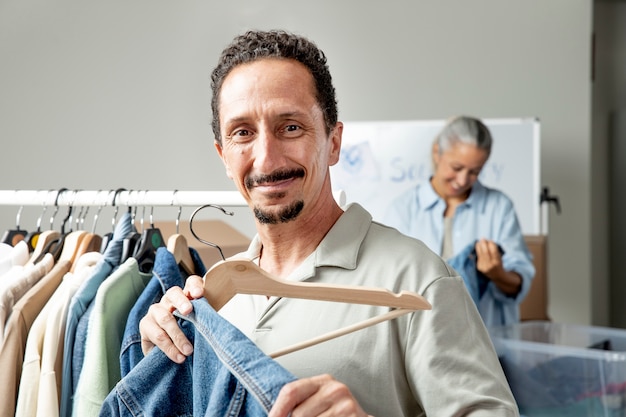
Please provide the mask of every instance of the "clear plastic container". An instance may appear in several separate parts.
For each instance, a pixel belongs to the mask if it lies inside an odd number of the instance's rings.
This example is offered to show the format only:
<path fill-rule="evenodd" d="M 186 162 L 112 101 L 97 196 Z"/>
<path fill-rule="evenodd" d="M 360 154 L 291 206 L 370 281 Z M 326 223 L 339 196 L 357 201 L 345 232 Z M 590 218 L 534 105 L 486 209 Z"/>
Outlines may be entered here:
<path fill-rule="evenodd" d="M 522 415 L 529 417 L 565 416 L 570 417 L 626 417 L 626 330 L 590 326 L 572 325 L 540 321 L 531 321 L 508 326 L 489 328 L 490 333 L 501 363 Z"/>

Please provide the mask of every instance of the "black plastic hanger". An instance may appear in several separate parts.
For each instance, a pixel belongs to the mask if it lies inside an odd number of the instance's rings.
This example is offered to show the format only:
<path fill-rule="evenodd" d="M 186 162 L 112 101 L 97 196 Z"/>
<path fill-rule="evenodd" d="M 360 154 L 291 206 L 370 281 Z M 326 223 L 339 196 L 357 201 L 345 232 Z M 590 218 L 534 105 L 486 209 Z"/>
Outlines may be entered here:
<path fill-rule="evenodd" d="M 112 227 L 111 232 L 102 235 L 102 240 L 100 250 L 101 253 L 104 253 L 108 245 L 113 238 L 117 217 L 119 206 L 116 206 L 116 199 L 118 194 L 122 191 L 127 191 L 123 188 L 120 188 L 116 190 L 115 189 L 111 206 L 115 208 L 114 213 L 112 220 Z"/>
<path fill-rule="evenodd" d="M 47 205 L 44 201 L 43 210 L 37 221 L 36 226 L 36 230 L 28 233 L 24 239 L 28 245 L 30 253 L 33 253 L 36 247 L 42 232 L 41 227 L 41 223 L 47 209 Z"/>
<path fill-rule="evenodd" d="M 63 230 L 59 233 L 50 233 L 43 242 L 39 243 L 35 249 L 36 249 L 31 258 L 33 264 L 40 262 L 47 253 L 50 253 L 55 261 L 59 259 L 63 245 L 64 239 Z M 63 188 L 58 190 L 54 203 L 55 209 L 50 219 L 50 231 L 54 230 L 53 226 L 55 218 L 59 208 L 58 203 L 59 197 L 63 192 L 67 191 L 67 188 Z M 64 228 L 65 222 L 71 213 L 72 210 L 68 211 L 68 215 L 64 221 L 63 226 Z"/>
<path fill-rule="evenodd" d="M 20 206 L 16 218 L 16 225 L 15 229 L 10 229 L 5 231 L 0 242 L 14 246 L 25 238 L 27 234 L 27 231 L 20 229 L 20 224 L 19 226 L 21 214 L 24 206 Z"/>
<path fill-rule="evenodd" d="M 153 208 L 151 208 L 150 219 L 150 228 L 143 230 L 139 241 L 133 254 L 133 256 L 137 261 L 140 271 L 146 273 L 151 272 L 154 265 L 156 254 L 156 250 L 160 247 L 164 247 L 165 243 L 162 235 L 160 229 L 154 227 L 153 218 Z"/>

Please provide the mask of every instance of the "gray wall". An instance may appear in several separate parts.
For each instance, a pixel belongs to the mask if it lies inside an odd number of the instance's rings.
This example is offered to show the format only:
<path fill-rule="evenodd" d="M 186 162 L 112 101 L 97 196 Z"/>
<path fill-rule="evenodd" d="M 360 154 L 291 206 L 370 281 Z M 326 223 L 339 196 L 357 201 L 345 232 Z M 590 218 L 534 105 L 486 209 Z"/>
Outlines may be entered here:
<path fill-rule="evenodd" d="M 555 321 L 580 323 L 605 322 L 609 314 L 606 299 L 608 274 L 592 274 L 592 237 L 591 42 L 593 6 L 592 0 L 439 0 L 368 2 L 353 0 L 298 3 L 278 0 L 225 2 L 144 0 L 93 2 L 72 1 L 6 0 L 0 3 L 0 136 L 2 140 L 1 189 L 56 189 L 60 187 L 91 189 L 148 189 L 221 190 L 234 189 L 213 150 L 210 130 L 209 73 L 222 47 L 244 28 L 286 28 L 312 37 L 327 53 L 338 92 L 342 120 L 437 119 L 463 112 L 487 118 L 537 116 L 542 122 L 542 182 L 560 197 L 563 213 L 557 216 L 551 210 L 549 242 L 550 314 Z M 12 208 L 0 217 L 6 228 L 13 224 L 16 209 Z M 250 231 L 250 223 L 245 214 L 237 219 L 241 228 Z M 39 211 L 29 207 L 22 216 L 36 218 Z"/>

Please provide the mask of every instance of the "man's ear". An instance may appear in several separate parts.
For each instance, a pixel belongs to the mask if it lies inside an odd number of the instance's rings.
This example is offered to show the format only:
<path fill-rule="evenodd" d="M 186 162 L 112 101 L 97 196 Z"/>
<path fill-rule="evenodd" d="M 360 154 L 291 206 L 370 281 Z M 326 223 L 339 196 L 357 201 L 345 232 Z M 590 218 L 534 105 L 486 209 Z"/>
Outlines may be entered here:
<path fill-rule="evenodd" d="M 227 162 L 225 159 L 223 154 L 223 150 L 221 144 L 216 140 L 215 139 L 214 144 L 215 148 L 217 152 L 225 167 L 227 176 L 231 179 L 233 178 Z"/>
<path fill-rule="evenodd" d="M 343 127 L 343 122 L 338 122 L 335 127 L 331 133 L 331 141 L 329 151 L 329 166 L 333 166 L 339 161 L 340 155 Z"/>

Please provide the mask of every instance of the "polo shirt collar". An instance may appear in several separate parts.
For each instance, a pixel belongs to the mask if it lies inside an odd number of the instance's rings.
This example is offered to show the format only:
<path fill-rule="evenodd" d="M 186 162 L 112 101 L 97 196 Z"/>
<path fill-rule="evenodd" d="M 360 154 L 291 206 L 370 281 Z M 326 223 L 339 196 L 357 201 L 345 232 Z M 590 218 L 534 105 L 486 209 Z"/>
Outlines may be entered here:
<path fill-rule="evenodd" d="M 352 203 L 346 207 L 345 211 L 329 231 L 312 254 L 290 275 L 289 280 L 300 281 L 313 277 L 317 267 L 331 266 L 351 270 L 356 268 L 359 250 L 369 230 L 372 220 L 370 213 L 357 203 Z M 254 260 L 258 259 L 262 245 L 257 234 L 244 255 L 248 258 Z"/>

